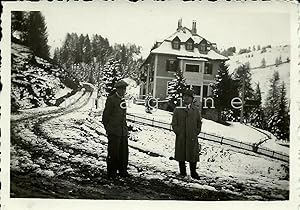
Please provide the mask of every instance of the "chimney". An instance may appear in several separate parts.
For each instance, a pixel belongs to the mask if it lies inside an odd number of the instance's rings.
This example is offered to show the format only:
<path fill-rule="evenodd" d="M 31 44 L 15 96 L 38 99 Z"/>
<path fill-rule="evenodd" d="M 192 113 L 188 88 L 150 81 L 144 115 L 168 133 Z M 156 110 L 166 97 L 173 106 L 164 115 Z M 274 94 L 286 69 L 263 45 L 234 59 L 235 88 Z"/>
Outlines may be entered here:
<path fill-rule="evenodd" d="M 195 19 L 194 21 L 193 19 L 192 26 L 192 34 L 195 35 L 197 34 L 196 23 Z"/>
<path fill-rule="evenodd" d="M 181 29 L 182 27 L 182 19 L 181 17 L 178 21 L 178 26 L 177 30 Z"/>

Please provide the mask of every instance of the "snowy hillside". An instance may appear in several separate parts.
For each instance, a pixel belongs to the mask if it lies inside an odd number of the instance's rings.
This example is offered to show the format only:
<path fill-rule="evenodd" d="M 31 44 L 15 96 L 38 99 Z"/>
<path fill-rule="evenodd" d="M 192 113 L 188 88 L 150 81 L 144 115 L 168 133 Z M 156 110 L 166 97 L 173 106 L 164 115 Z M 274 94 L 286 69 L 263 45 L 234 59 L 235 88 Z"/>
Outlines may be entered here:
<path fill-rule="evenodd" d="M 253 88 L 259 82 L 262 94 L 263 104 L 265 101 L 266 95 L 268 91 L 270 85 L 269 81 L 275 71 L 279 71 L 280 80 L 285 82 L 287 90 L 287 96 L 289 99 L 290 93 L 290 66 L 289 62 L 290 56 L 290 46 L 278 46 L 276 47 L 266 48 L 266 52 L 261 51 L 263 50 L 258 50 L 247 53 L 241 54 L 236 54 L 229 57 L 231 59 L 227 63 L 229 66 L 229 70 L 231 73 L 241 64 L 248 62 L 250 63 L 250 65 L 252 76 L 252 80 Z M 280 59 L 282 63 L 277 66 L 275 65 L 276 59 Z M 265 61 L 265 67 L 261 67 L 263 58 Z"/>
<path fill-rule="evenodd" d="M 262 100 L 264 104 L 270 86 L 270 82 L 269 81 L 272 77 L 275 71 L 278 71 L 280 79 L 280 85 L 283 80 L 285 82 L 285 86 L 287 91 L 287 98 L 290 99 L 290 63 L 285 63 L 278 66 L 279 67 L 273 66 L 262 68 L 254 69 L 250 72 L 252 72 L 252 82 L 255 84 L 259 82 L 262 94 Z"/>
<path fill-rule="evenodd" d="M 25 109 L 58 105 L 62 102 L 65 97 L 75 94 L 79 84 L 76 80 L 70 78 L 66 72 L 43 59 L 33 55 L 33 53 L 25 46 L 14 43 L 12 43 L 11 55 L 12 59 L 11 78 L 12 81 L 11 94 L 12 113 L 20 109 Z"/>

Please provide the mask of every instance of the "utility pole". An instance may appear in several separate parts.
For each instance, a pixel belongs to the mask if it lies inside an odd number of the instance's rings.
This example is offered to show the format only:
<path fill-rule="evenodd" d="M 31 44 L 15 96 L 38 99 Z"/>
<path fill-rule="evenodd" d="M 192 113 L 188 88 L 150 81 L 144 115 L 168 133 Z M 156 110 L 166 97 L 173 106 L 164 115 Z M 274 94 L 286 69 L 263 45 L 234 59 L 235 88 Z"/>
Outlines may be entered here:
<path fill-rule="evenodd" d="M 150 83 L 149 85 L 150 81 L 150 78 L 149 80 L 150 74 L 150 64 L 147 64 L 146 66 L 147 70 L 146 83 L 146 95 L 150 94 L 149 93 L 149 87 Z"/>

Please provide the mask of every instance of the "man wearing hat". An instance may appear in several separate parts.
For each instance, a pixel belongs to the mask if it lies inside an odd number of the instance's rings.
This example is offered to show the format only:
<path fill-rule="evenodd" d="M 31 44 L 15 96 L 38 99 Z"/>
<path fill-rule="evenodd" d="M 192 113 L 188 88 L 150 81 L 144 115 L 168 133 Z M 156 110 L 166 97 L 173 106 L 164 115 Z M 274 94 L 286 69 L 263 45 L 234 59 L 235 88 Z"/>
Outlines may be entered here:
<path fill-rule="evenodd" d="M 126 91 L 127 83 L 122 80 L 119 81 L 114 84 L 115 89 L 115 93 L 107 98 L 105 105 L 102 121 L 108 136 L 108 143 L 107 166 L 107 172 L 108 178 L 115 178 L 118 170 L 120 176 L 124 177 L 128 176 L 127 170 L 128 160 L 128 130 L 126 120 L 126 103 L 124 97 Z"/>
<path fill-rule="evenodd" d="M 176 134 L 175 149 L 175 158 L 179 163 L 180 174 L 183 176 L 187 176 L 185 162 L 186 161 L 190 162 L 190 167 L 191 177 L 195 179 L 199 179 L 199 176 L 196 171 L 196 165 L 199 160 L 199 149 L 198 136 L 201 130 L 202 123 L 201 120 L 201 116 L 199 111 L 193 104 L 194 95 L 193 91 L 188 89 L 183 94 L 183 101 L 185 106 L 181 107 L 176 107 L 173 114 L 172 125 L 173 130 Z"/>

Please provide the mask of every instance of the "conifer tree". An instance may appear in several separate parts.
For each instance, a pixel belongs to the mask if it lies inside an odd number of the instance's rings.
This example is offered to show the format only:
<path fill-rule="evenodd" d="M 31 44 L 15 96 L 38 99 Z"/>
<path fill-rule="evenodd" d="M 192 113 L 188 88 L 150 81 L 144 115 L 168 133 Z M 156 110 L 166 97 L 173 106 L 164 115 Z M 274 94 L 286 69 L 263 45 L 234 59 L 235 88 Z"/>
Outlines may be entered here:
<path fill-rule="evenodd" d="M 27 46 L 31 48 L 35 55 L 41 57 L 45 59 L 48 59 L 50 54 L 49 50 L 48 41 L 47 27 L 46 26 L 45 19 L 41 12 L 37 11 L 31 11 L 27 20 L 26 21 L 26 26 L 27 28 L 25 42 Z"/>
<path fill-rule="evenodd" d="M 282 59 L 280 55 L 278 59 L 278 64 L 282 64 Z"/>
<path fill-rule="evenodd" d="M 180 98 L 182 98 L 183 91 L 184 91 L 187 86 L 185 79 L 183 76 L 183 72 L 178 68 L 175 74 L 175 79 L 173 79 L 169 84 L 168 89 L 168 93 L 167 100 L 170 102 L 168 103 L 175 105 L 173 106 L 179 105 L 178 103 Z"/>
<path fill-rule="evenodd" d="M 261 62 L 261 67 L 266 67 L 266 61 L 264 57 Z"/>
<path fill-rule="evenodd" d="M 277 138 L 281 139 L 282 140 L 289 140 L 289 121 L 288 102 L 286 96 L 286 89 L 285 84 L 283 81 L 280 87 L 280 91 L 279 95 L 280 95 L 279 99 L 278 120 L 276 125 L 277 129 L 276 134 Z"/>
<path fill-rule="evenodd" d="M 113 93 L 114 91 L 114 86 L 116 82 L 117 81 L 123 78 L 123 76 L 120 69 L 120 63 L 114 59 L 110 59 L 104 66 L 103 70 L 102 71 L 102 75 L 101 77 L 105 87 L 106 95 L 109 95 Z"/>
<path fill-rule="evenodd" d="M 84 35 L 82 34 L 80 34 L 78 42 L 78 48 L 79 52 L 77 53 L 79 54 L 80 62 L 83 62 L 84 52 L 83 53 L 84 47 Z"/>
<path fill-rule="evenodd" d="M 17 39 L 23 42 L 26 40 L 27 30 L 26 24 L 28 23 L 26 20 L 27 16 L 27 12 L 21 11 L 12 11 L 11 14 L 11 31 L 12 37 Z"/>
<path fill-rule="evenodd" d="M 243 86 L 243 82 L 245 82 L 245 99 L 252 99 L 253 97 L 253 89 L 251 83 L 251 76 L 250 67 L 249 63 L 245 63 L 247 64 L 241 64 L 243 65 L 239 66 L 234 75 L 234 77 L 238 82 L 239 80 L 239 88 L 238 86 L 239 93 L 242 93 L 243 89 L 242 91 Z"/>
<path fill-rule="evenodd" d="M 250 117 L 250 121 L 251 125 L 255 126 L 255 127 L 264 129 L 265 127 L 265 120 L 264 111 L 262 105 L 262 101 L 261 92 L 260 88 L 259 83 L 257 83 L 256 88 L 254 92 L 254 100 L 258 103 L 254 106 L 256 107 L 253 107 L 252 112 Z"/>
<path fill-rule="evenodd" d="M 249 63 L 245 63 L 238 67 L 234 75 L 234 77 L 238 82 L 238 91 L 241 98 L 244 93 L 244 101 L 251 100 L 253 99 L 254 95 L 253 93 L 254 91 L 251 84 L 251 75 Z M 249 121 L 250 114 L 252 111 L 252 107 L 244 106 L 244 115 L 246 122 Z"/>
<path fill-rule="evenodd" d="M 276 68 L 279 64 L 279 60 L 278 57 L 276 57 L 275 62 L 275 63 Z"/>
<path fill-rule="evenodd" d="M 83 50 L 83 62 L 87 64 L 90 64 L 92 61 L 92 52 L 90 40 L 88 34 L 84 37 Z"/>
<path fill-rule="evenodd" d="M 53 62 L 58 65 L 61 65 L 60 51 L 59 48 L 55 48 L 53 58 Z"/>
<path fill-rule="evenodd" d="M 258 45 L 257 48 L 258 52 L 261 48 L 260 45 Z"/>
<path fill-rule="evenodd" d="M 225 65 L 225 62 L 222 62 L 219 67 L 216 77 L 216 82 L 212 84 L 213 94 L 215 105 L 220 111 L 222 111 L 226 108 L 230 109 L 231 107 L 231 99 L 238 96 L 237 85 L 238 85 L 236 81 L 234 81 L 229 73 L 228 66 Z"/>
<path fill-rule="evenodd" d="M 71 54 L 72 50 L 72 45 L 73 47 L 72 41 L 72 37 L 70 33 L 67 33 L 67 34 L 60 51 L 61 53 L 61 60 L 63 64 L 64 67 L 68 69 L 69 68 L 74 64 L 74 59 Z"/>
<path fill-rule="evenodd" d="M 272 78 L 270 80 L 270 87 L 267 96 L 265 106 L 265 112 L 267 120 L 267 129 L 274 134 L 275 134 L 277 129 L 276 126 L 278 118 L 279 102 L 280 97 L 279 86 L 279 75 L 278 71 L 275 71 Z"/>

